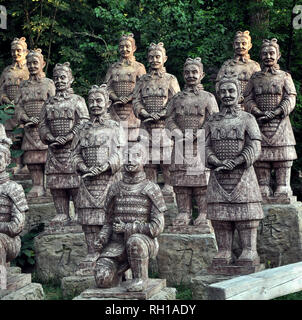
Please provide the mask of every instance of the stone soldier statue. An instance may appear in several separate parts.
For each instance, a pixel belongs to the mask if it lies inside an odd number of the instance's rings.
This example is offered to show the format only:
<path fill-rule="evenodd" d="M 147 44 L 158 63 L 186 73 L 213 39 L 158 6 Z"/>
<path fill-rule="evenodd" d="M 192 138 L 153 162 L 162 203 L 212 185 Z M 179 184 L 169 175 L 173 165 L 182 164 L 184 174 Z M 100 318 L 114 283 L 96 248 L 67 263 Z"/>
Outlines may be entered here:
<path fill-rule="evenodd" d="M 15 259 L 19 253 L 21 246 L 21 240 L 19 234 L 23 231 L 25 220 L 25 213 L 28 209 L 28 208 L 24 192 L 22 186 L 11 180 L 10 182 L 9 175 L 6 171 L 6 167 L 10 162 L 10 150 L 9 148 L 12 143 L 11 139 L 6 137 L 4 125 L 0 124 L 0 269 L 1 267 L 0 273 L 5 276 L 8 272 L 2 273 L 3 269 L 6 269 L 6 264 Z M 4 287 L 0 289 L 6 289 L 6 279 L 1 279 L 0 283 L 4 284 Z"/>
<path fill-rule="evenodd" d="M 110 109 L 111 114 L 113 119 L 119 122 L 122 121 L 125 126 L 127 122 L 128 138 L 129 141 L 136 141 L 140 124 L 140 120 L 134 115 L 132 103 L 133 97 L 133 92 L 136 82 L 146 71 L 144 65 L 136 61 L 134 54 L 136 50 L 135 40 L 133 34 L 123 34 L 119 41 L 120 60 L 109 67 L 105 79 L 108 86 L 109 96 L 112 102 Z"/>
<path fill-rule="evenodd" d="M 5 104 L 15 104 L 17 95 L 21 81 L 29 79 L 29 74 L 26 63 L 26 57 L 28 53 L 26 39 L 23 37 L 20 38 L 14 38 L 11 44 L 11 54 L 13 61 L 12 65 L 7 66 L 3 71 L 0 78 L 0 105 Z M 11 119 L 8 119 L 5 123 L 5 127 L 7 134 L 11 139 L 15 140 L 16 138 L 13 133 L 13 130 L 18 124 L 16 117 L 14 114 Z M 16 173 L 20 172 L 23 166 L 21 163 L 21 159 L 20 157 L 13 160 L 18 165 L 14 168 L 14 172 Z"/>
<path fill-rule="evenodd" d="M 112 185 L 109 190 L 106 198 L 105 205 L 107 223 L 99 234 L 99 238 L 96 244 L 102 251 L 95 270 L 95 276 L 97 287 L 104 288 L 119 286 L 123 272 L 130 267 L 132 271 L 133 279 L 127 287 L 127 291 L 142 291 L 146 288 L 148 280 L 148 263 L 150 258 L 154 258 L 157 254 L 159 248 L 157 238 L 163 230 L 164 226 L 164 214 L 166 208 L 162 193 L 158 185 L 146 179 L 146 175 L 143 167 L 147 157 L 147 152 L 141 144 L 134 144 L 125 154 L 124 174 L 122 180 Z"/>
<path fill-rule="evenodd" d="M 219 80 L 223 77 L 226 71 L 230 72 L 234 72 L 238 75 L 239 83 L 240 81 L 242 96 L 244 92 L 248 82 L 254 72 L 261 71 L 260 66 L 257 62 L 250 59 L 248 52 L 252 47 L 251 37 L 250 36 L 249 31 L 237 31 L 234 40 L 233 44 L 234 52 L 234 58 L 228 60 L 224 62 L 218 73 L 216 80 L 218 85 Z M 244 110 L 243 100 L 241 97 L 240 101 L 242 110 Z"/>
<path fill-rule="evenodd" d="M 293 162 L 297 157 L 295 149 L 295 140 L 289 117 L 295 106 L 296 100 L 296 90 L 292 78 L 290 74 L 281 70 L 277 62 L 280 56 L 279 46 L 275 38 L 270 40 L 263 40 L 261 51 L 261 70 L 253 75 L 248 85 L 245 95 L 245 103 L 248 112 L 252 113 L 257 118 L 262 135 L 262 151 L 258 160 L 255 164 L 255 168 L 262 195 L 264 201 L 271 201 L 267 198 L 272 195 L 270 187 L 271 171 L 275 169 L 276 179 L 276 188 L 273 195 L 277 201 L 288 200 L 292 195 L 292 191 L 290 185 L 291 167 Z"/>
<path fill-rule="evenodd" d="M 107 111 L 111 103 L 108 93 L 106 84 L 99 86 L 94 85 L 89 92 L 88 99 L 88 105 L 90 113 L 90 121 L 83 123 L 73 141 L 73 162 L 78 173 L 82 175 L 81 183 L 77 197 L 76 206 L 78 217 L 78 221 L 82 226 L 85 236 L 88 249 L 88 255 L 80 266 L 80 271 L 92 271 L 91 264 L 95 263 L 99 255 L 95 249 L 94 244 L 101 229 L 105 222 L 104 202 L 109 187 L 113 180 L 114 176 L 122 166 L 122 147 L 125 142 L 124 129 L 120 127 L 119 123 L 113 120 Z"/>
<path fill-rule="evenodd" d="M 261 151 L 261 134 L 255 118 L 250 114 L 238 108 L 241 86 L 235 75 L 227 74 L 220 80 L 217 93 L 221 101 L 220 112 L 212 115 L 206 124 L 206 164 L 211 170 L 207 191 L 207 217 L 211 220 L 215 233 L 218 248 L 218 252 L 212 263 L 213 270 L 217 267 L 230 266 L 232 256 L 232 245 L 234 230 L 238 229 L 241 245 L 243 250 L 234 265 L 246 267 L 244 273 L 254 272 L 260 263 L 256 248 L 257 228 L 263 216 L 263 212 L 261 204 L 261 196 L 253 164 L 259 156 Z M 235 269 L 228 269 L 231 275 Z"/>
<path fill-rule="evenodd" d="M 80 178 L 75 171 L 71 161 L 71 146 L 73 138 L 77 134 L 82 123 L 89 119 L 89 115 L 85 100 L 81 97 L 73 93 L 71 86 L 73 80 L 72 72 L 69 62 L 56 65 L 53 71 L 53 78 L 56 88 L 56 94 L 45 102 L 40 115 L 39 132 L 41 140 L 44 144 L 48 145 L 48 151 L 45 172 L 46 172 L 47 186 L 50 190 L 53 198 L 57 214 L 50 223 L 51 227 L 57 224 L 61 226 L 70 222 L 69 209 L 69 202 L 70 198 L 75 199 L 80 182 Z"/>
<path fill-rule="evenodd" d="M 44 180 L 45 163 L 47 156 L 47 145 L 43 144 L 40 138 L 38 130 L 39 118 L 42 107 L 45 101 L 50 97 L 55 95 L 55 87 L 54 82 L 50 79 L 46 78 L 43 69 L 45 65 L 44 59 L 40 48 L 29 52 L 27 56 L 27 65 L 30 75 L 28 80 L 21 82 L 19 92 L 17 96 L 16 113 L 18 122 L 24 124 L 24 134 L 21 148 L 25 151 L 23 158 L 23 163 L 27 164 L 33 183 L 33 187 L 27 195 L 28 198 L 33 198 L 45 195 Z"/>
<path fill-rule="evenodd" d="M 202 150 L 198 150 L 197 135 L 201 133 L 205 122 L 209 115 L 219 111 L 215 96 L 204 90 L 200 82 L 204 76 L 203 65 L 200 58 L 191 59 L 189 57 L 184 64 L 184 74 L 185 86 L 184 90 L 173 96 L 167 107 L 166 128 L 170 130 L 175 139 L 172 155 L 172 164 L 170 168 L 171 180 L 176 197 L 179 213 L 173 223 L 177 225 L 188 225 L 192 217 L 192 199 L 195 198 L 198 208 L 198 216 L 193 223 L 197 225 L 206 224 L 206 189 L 208 181 L 209 171 L 193 172 L 192 169 L 201 168 L 204 163 L 204 144 Z M 181 152 L 180 158 L 177 157 L 177 148 Z M 181 142 L 182 148 L 178 147 Z M 184 140 L 186 142 L 184 147 L 183 145 Z"/>
<path fill-rule="evenodd" d="M 149 134 L 149 162 L 145 167 L 147 178 L 155 182 L 157 181 L 157 168 L 159 163 L 164 177 L 165 185 L 163 191 L 170 194 L 171 190 L 169 168 L 169 164 L 164 163 L 165 158 L 170 160 L 172 142 L 167 135 L 165 129 L 165 124 L 166 108 L 167 104 L 176 93 L 181 91 L 176 77 L 166 72 L 164 64 L 167 60 L 166 51 L 163 43 L 153 43 L 149 46 L 148 53 L 148 59 L 150 66 L 150 70 L 148 74 L 142 76 L 137 83 L 134 92 L 134 112 L 137 117 L 141 119 L 141 127 Z M 154 146 L 158 146 L 157 154 Z"/>

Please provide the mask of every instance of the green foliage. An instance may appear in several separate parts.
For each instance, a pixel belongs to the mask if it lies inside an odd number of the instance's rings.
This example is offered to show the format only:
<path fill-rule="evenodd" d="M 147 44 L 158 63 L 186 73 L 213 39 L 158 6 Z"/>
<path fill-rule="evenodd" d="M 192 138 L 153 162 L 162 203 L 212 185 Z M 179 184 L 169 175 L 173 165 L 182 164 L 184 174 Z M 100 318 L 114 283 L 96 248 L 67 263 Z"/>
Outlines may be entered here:
<path fill-rule="evenodd" d="M 274 300 L 302 300 L 302 291 L 294 293 L 293 293 L 280 297 L 273 299 Z"/>
<path fill-rule="evenodd" d="M 34 238 L 44 230 L 44 224 L 40 224 L 40 225 L 34 228 L 28 233 L 21 237 L 21 249 L 18 255 L 14 261 L 14 265 L 21 267 L 23 271 L 33 267 L 35 264 L 35 259 L 34 242 Z"/>
<path fill-rule="evenodd" d="M 192 300 L 192 292 L 190 288 L 182 284 L 178 285 L 174 285 L 173 288 L 174 286 L 177 290 L 176 297 L 177 300 Z"/>

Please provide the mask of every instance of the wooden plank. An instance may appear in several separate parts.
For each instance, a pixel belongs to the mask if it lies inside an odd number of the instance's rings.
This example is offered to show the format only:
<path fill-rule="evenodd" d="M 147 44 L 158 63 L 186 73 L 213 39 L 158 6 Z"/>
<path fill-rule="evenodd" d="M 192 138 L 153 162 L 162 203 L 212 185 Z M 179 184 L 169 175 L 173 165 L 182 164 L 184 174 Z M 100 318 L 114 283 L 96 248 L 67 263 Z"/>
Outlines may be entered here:
<path fill-rule="evenodd" d="M 251 274 L 212 284 L 208 287 L 209 293 L 209 298 L 212 300 L 268 300 L 288 294 L 300 291 L 302 290 L 302 262 L 296 263 L 274 268 Z"/>

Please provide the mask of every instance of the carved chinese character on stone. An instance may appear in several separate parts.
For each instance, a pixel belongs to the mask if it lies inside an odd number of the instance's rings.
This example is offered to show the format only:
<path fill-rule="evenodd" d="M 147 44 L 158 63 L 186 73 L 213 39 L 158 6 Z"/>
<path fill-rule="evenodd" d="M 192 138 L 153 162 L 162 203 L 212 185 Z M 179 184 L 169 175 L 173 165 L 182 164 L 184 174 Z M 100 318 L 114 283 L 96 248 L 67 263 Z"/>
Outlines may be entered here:
<path fill-rule="evenodd" d="M 164 214 L 166 207 L 161 191 L 158 185 L 146 179 L 146 175 L 144 171 L 144 164 L 147 158 L 147 151 L 144 146 L 135 143 L 130 149 L 125 151 L 124 155 L 125 157 L 124 172 L 122 180 L 112 185 L 109 190 L 106 199 L 105 206 L 107 222 L 100 233 L 96 245 L 102 250 L 95 271 L 95 276 L 97 287 L 102 288 L 118 287 L 121 283 L 123 273 L 131 267 L 133 278 L 127 285 L 127 291 L 141 291 L 145 290 L 148 284 L 148 269 L 149 259 L 156 257 L 159 248 L 157 238 L 163 230 L 164 226 Z"/>
<path fill-rule="evenodd" d="M 174 144 L 172 154 L 172 164 L 170 168 L 171 180 L 176 196 L 177 204 L 179 212 L 173 223 L 175 225 L 188 225 L 192 219 L 192 201 L 194 197 L 198 208 L 198 216 L 193 223 L 196 225 L 202 225 L 206 228 L 207 224 L 206 215 L 206 191 L 209 174 L 209 170 L 205 170 L 204 163 L 204 139 L 198 144 L 198 139 L 204 138 L 204 124 L 209 115 L 219 111 L 217 103 L 214 95 L 204 90 L 200 82 L 204 76 L 203 69 L 203 65 L 200 58 L 191 59 L 189 57 L 184 64 L 184 74 L 185 86 L 184 90 L 176 94 L 170 101 L 167 107 L 167 113 L 166 126 L 170 131 L 174 139 Z"/>
<path fill-rule="evenodd" d="M 45 102 L 40 115 L 39 132 L 41 141 L 48 146 L 47 160 L 45 169 L 47 186 L 50 190 L 53 198 L 57 214 L 50 223 L 50 227 L 63 226 L 69 223 L 71 219 L 69 213 L 69 203 L 70 197 L 74 202 L 80 182 L 80 178 L 73 167 L 71 160 L 71 146 L 74 136 L 78 134 L 79 128 L 81 124 L 89 119 L 89 115 L 85 100 L 81 97 L 73 93 L 71 86 L 73 79 L 72 72 L 68 62 L 56 65 L 53 71 L 53 78 L 56 89 L 56 94 Z"/>
<path fill-rule="evenodd" d="M 170 161 L 172 142 L 165 130 L 166 107 L 171 98 L 180 90 L 176 77 L 166 72 L 164 64 L 167 60 L 166 52 L 163 43 L 152 43 L 148 49 L 148 61 L 150 65 L 150 70 L 148 74 L 142 76 L 137 83 L 134 92 L 134 112 L 137 117 L 141 119 L 141 128 L 145 130 L 148 134 L 149 154 L 149 161 L 145 167 L 147 178 L 155 182 L 157 181 L 157 170 L 159 165 L 163 173 L 165 184 L 162 192 L 169 193 L 173 192 L 170 182 L 169 164 L 164 163 L 164 159 Z"/>
<path fill-rule="evenodd" d="M 92 273 L 99 254 L 95 249 L 94 244 L 101 229 L 105 222 L 104 203 L 108 189 L 114 178 L 114 176 L 120 169 L 122 165 L 122 147 L 125 143 L 124 131 L 118 122 L 114 121 L 107 111 L 111 103 L 108 93 L 106 84 L 99 86 L 93 86 L 89 92 L 88 101 L 88 105 L 90 113 L 90 121 L 86 122 L 80 127 L 78 132 L 73 141 L 73 162 L 77 171 L 81 176 L 81 183 L 77 197 L 76 206 L 78 217 L 78 221 L 82 226 L 85 236 L 88 249 L 88 255 L 80 265 L 80 269 L 78 274 L 83 274 Z"/>
<path fill-rule="evenodd" d="M 261 204 L 261 195 L 253 165 L 261 153 L 261 133 L 254 116 L 240 109 L 238 102 L 240 95 L 240 83 L 233 74 L 227 74 L 219 81 L 217 93 L 221 101 L 220 112 L 212 115 L 206 125 L 206 164 L 211 170 L 207 191 L 207 217 L 211 220 L 215 233 L 218 248 L 218 252 L 212 262 L 210 272 L 226 274 L 239 274 L 255 272 L 260 265 L 259 257 L 256 249 L 257 228 L 263 216 L 263 212 Z M 242 249 L 242 253 L 232 265 L 232 242 L 235 228 L 238 231 Z"/>
<path fill-rule="evenodd" d="M 21 248 L 21 240 L 19 234 L 23 231 L 25 220 L 25 213 L 28 209 L 28 208 L 24 192 L 22 186 L 11 180 L 10 182 L 9 175 L 6 171 L 6 167 L 10 162 L 10 150 L 9 148 L 12 143 L 11 139 L 6 137 L 4 125 L 0 124 L 0 276 L 6 276 L 8 272 L 2 272 L 6 268 L 8 263 L 16 258 Z M 6 279 L 0 279 L 0 289 L 6 289 Z"/>
<path fill-rule="evenodd" d="M 239 83 L 240 81 L 242 96 L 244 92 L 248 82 L 254 72 L 261 71 L 260 66 L 257 62 L 250 59 L 248 52 L 252 47 L 251 37 L 250 36 L 249 31 L 237 31 L 234 40 L 233 44 L 234 52 L 234 58 L 228 60 L 224 62 L 218 73 L 216 80 L 218 82 L 224 75 L 226 71 L 230 72 L 234 72 L 238 75 Z M 241 107 L 244 111 L 243 99 L 244 98 L 240 98 Z"/>
<path fill-rule="evenodd" d="M 255 164 L 255 168 L 263 199 L 264 202 L 269 202 L 289 203 L 294 199 L 290 183 L 291 169 L 293 162 L 297 157 L 295 149 L 295 140 L 289 116 L 295 107 L 296 101 L 296 89 L 290 74 L 281 70 L 277 62 L 281 55 L 279 50 L 279 46 L 275 38 L 270 40 L 263 40 L 261 51 L 261 70 L 253 75 L 249 82 L 245 95 L 245 103 L 248 112 L 252 113 L 256 118 L 262 134 L 262 149 L 261 154 L 258 160 Z M 275 172 L 275 183 L 276 187 L 273 193 L 270 187 L 271 175 L 273 169 Z"/>
<path fill-rule="evenodd" d="M 137 81 L 146 71 L 144 65 L 136 61 L 134 54 L 136 50 L 135 40 L 133 34 L 123 34 L 119 41 L 120 61 L 111 65 L 106 74 L 105 81 L 108 86 L 109 96 L 113 103 L 109 109 L 113 119 L 119 122 L 123 120 L 123 126 L 127 125 L 128 135 L 128 141 L 136 141 L 140 124 L 140 120 L 134 115 L 132 103 L 133 97 L 133 91 Z"/>
<path fill-rule="evenodd" d="M 33 187 L 27 195 L 28 198 L 34 198 L 45 195 L 44 180 L 45 163 L 47 156 L 47 145 L 43 144 L 39 136 L 38 128 L 40 113 L 43 105 L 46 100 L 55 94 L 55 87 L 53 81 L 45 77 L 43 70 L 45 64 L 41 49 L 36 49 L 29 52 L 27 56 L 27 66 L 30 74 L 29 79 L 22 82 L 16 99 L 16 111 L 18 122 L 24 124 L 24 135 L 21 148 L 25 151 L 23 157 L 23 163 L 27 164 L 33 183 Z"/>
<path fill-rule="evenodd" d="M 26 57 L 28 53 L 26 39 L 23 37 L 20 38 L 14 38 L 11 44 L 11 54 L 13 61 L 12 65 L 7 66 L 3 71 L 0 78 L 0 105 L 5 104 L 15 104 L 17 95 L 21 81 L 29 79 L 29 74 L 26 63 Z M 8 119 L 5 123 L 5 127 L 7 134 L 11 139 L 15 140 L 17 138 L 14 137 L 13 130 L 18 124 L 16 117 L 14 114 L 11 119 Z M 21 165 L 21 158 L 17 158 L 12 160 L 18 165 L 13 169 L 15 173 L 19 173 L 21 170 L 23 165 Z"/>

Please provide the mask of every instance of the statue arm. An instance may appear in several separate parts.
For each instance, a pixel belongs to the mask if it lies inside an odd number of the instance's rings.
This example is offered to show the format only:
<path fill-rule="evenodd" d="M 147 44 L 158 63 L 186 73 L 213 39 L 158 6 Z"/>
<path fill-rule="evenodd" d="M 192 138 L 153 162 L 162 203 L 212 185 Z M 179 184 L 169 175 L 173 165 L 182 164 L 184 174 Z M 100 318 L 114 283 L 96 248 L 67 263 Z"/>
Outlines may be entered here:
<path fill-rule="evenodd" d="M 123 156 L 122 154 L 123 148 L 126 144 L 126 138 L 125 133 L 122 127 L 117 125 L 116 129 L 116 133 L 114 138 L 114 142 L 111 155 L 110 156 L 108 161 L 112 172 L 113 174 L 117 172 L 122 166 L 123 162 Z"/>
<path fill-rule="evenodd" d="M 146 118 L 150 116 L 144 107 L 141 95 L 142 85 L 143 87 L 143 82 L 142 80 L 138 80 L 136 83 L 136 85 L 133 92 L 133 110 L 136 117 L 139 118 L 143 117 Z"/>
<path fill-rule="evenodd" d="M 205 157 L 206 167 L 213 169 L 222 165 L 222 162 L 218 159 L 213 150 L 211 144 L 211 139 L 210 126 L 208 122 L 207 122 L 205 126 L 205 135 L 206 139 L 205 144 Z"/>
<path fill-rule="evenodd" d="M 176 123 L 175 118 L 176 115 L 175 110 L 175 99 L 172 98 L 168 103 L 167 105 L 167 109 L 165 123 L 166 128 L 172 133 L 175 129 L 177 133 L 178 131 L 179 130 L 181 131 L 179 127 Z M 182 136 L 182 131 L 181 134 Z"/>
<path fill-rule="evenodd" d="M 257 105 L 255 101 L 254 90 L 253 80 L 251 79 L 250 79 L 245 90 L 244 95 L 244 104 L 246 108 L 246 111 L 254 115 L 255 117 L 262 116 L 263 114 L 259 108 L 258 109 Z"/>
<path fill-rule="evenodd" d="M 0 105 L 3 104 L 10 104 L 11 102 L 6 93 L 5 88 L 5 79 L 4 75 L 6 71 L 7 68 L 5 68 L 2 73 L 0 79 Z"/>
<path fill-rule="evenodd" d="M 22 92 L 21 88 L 20 88 L 17 95 L 16 99 L 15 108 L 15 112 L 18 123 L 26 123 L 30 121 L 30 119 L 27 115 L 24 109 L 22 102 Z"/>
<path fill-rule="evenodd" d="M 22 231 L 24 227 L 25 221 L 25 212 L 18 209 L 18 207 L 13 203 L 11 211 L 11 221 L 7 222 L 0 222 L 0 233 L 2 233 L 6 234 L 11 237 L 15 237 L 19 235 Z"/>
<path fill-rule="evenodd" d="M 281 117 L 285 117 L 289 115 L 294 109 L 296 104 L 296 91 L 294 83 L 290 74 L 286 74 L 284 82 L 284 92 L 282 100 L 279 105 L 276 109 L 276 112 L 279 108 L 281 116 Z"/>
<path fill-rule="evenodd" d="M 47 121 L 46 107 L 47 101 L 46 101 L 43 106 L 40 113 L 39 119 L 40 119 L 38 128 L 41 141 L 45 144 L 47 145 L 55 141 L 55 139 L 53 135 L 52 135 L 48 126 Z"/>

